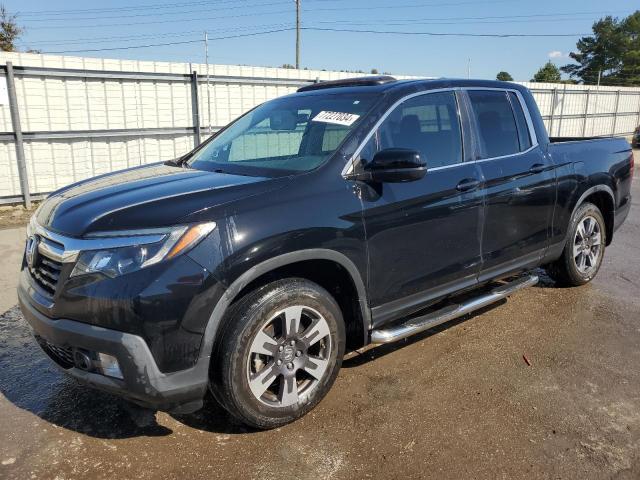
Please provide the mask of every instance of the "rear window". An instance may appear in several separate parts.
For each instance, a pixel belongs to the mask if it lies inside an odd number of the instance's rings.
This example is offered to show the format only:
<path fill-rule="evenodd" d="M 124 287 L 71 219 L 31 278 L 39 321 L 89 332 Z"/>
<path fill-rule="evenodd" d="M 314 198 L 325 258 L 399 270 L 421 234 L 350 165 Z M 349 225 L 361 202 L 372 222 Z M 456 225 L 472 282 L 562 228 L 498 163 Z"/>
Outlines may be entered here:
<path fill-rule="evenodd" d="M 481 158 L 490 158 L 511 155 L 520 152 L 520 143 L 516 121 L 509 99 L 505 91 L 478 91 L 468 91 L 478 128 L 482 150 Z"/>

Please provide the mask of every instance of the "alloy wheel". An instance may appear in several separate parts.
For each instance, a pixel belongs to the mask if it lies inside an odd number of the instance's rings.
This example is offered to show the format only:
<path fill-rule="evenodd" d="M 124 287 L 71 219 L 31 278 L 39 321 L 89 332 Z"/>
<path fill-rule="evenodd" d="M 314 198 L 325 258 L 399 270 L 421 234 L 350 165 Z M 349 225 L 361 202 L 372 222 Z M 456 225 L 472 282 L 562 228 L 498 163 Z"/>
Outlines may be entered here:
<path fill-rule="evenodd" d="M 247 365 L 247 379 L 252 393 L 261 402 L 272 407 L 287 407 L 296 404 L 305 398 L 317 387 L 328 367 L 332 346 L 329 326 L 325 318 L 316 310 L 306 306 L 296 305 L 279 311 L 264 323 L 255 336 L 250 346 Z"/>
<path fill-rule="evenodd" d="M 574 239 L 573 252 L 573 256 L 576 268 L 582 275 L 586 275 L 590 274 L 597 269 L 600 255 L 602 250 L 602 238 L 600 225 L 594 217 L 589 215 L 583 218 L 578 225 Z"/>

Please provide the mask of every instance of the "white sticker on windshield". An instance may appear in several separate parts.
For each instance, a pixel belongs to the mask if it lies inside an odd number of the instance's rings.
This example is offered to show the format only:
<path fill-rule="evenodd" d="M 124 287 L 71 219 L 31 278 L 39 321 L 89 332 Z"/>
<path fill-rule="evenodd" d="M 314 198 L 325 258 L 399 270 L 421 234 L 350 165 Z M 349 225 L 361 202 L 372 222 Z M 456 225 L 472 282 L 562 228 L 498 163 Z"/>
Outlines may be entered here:
<path fill-rule="evenodd" d="M 351 126 L 359 117 L 359 115 L 349 113 L 326 111 L 322 111 L 314 117 L 312 121 L 336 124 L 347 126 Z"/>

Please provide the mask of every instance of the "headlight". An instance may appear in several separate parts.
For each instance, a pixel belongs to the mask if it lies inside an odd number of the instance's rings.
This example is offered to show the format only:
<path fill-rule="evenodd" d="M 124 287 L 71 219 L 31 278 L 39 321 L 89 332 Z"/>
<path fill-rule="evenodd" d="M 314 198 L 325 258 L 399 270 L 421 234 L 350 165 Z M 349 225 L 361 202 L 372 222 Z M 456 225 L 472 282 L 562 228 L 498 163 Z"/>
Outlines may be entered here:
<path fill-rule="evenodd" d="M 71 277 L 92 273 L 101 273 L 111 278 L 126 274 L 174 257 L 188 250 L 209 234 L 216 226 L 214 222 L 195 225 L 176 227 L 167 230 L 164 238 L 153 243 L 144 243 L 136 244 L 135 239 L 136 235 L 145 235 L 145 231 L 126 233 L 131 236 L 131 245 L 114 248 L 84 251 L 79 254 L 76 264 L 72 272 Z M 117 232 L 109 235 L 118 236 Z"/>

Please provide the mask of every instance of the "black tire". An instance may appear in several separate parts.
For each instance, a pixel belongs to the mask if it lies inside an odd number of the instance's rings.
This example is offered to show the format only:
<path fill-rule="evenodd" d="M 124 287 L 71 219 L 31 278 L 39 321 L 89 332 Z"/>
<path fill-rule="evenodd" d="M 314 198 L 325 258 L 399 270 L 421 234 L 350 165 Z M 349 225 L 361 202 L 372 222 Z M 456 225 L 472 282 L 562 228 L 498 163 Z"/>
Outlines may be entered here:
<path fill-rule="evenodd" d="M 595 277 L 599 270 L 604 256 L 607 241 L 606 232 L 606 225 L 601 212 L 597 206 L 588 202 L 581 205 L 574 214 L 569 227 L 567 241 L 561 257 L 547 267 L 547 271 L 551 277 L 555 280 L 558 286 L 580 286 L 589 282 Z M 578 261 L 574 253 L 574 247 L 581 248 L 580 243 L 577 238 L 579 228 L 587 218 L 594 219 L 597 224 L 594 228 L 598 230 L 600 236 L 598 253 L 593 265 L 585 265 L 586 270 L 581 270 L 579 263 L 582 257 L 578 256 Z M 583 247 L 588 249 L 588 244 Z"/>
<path fill-rule="evenodd" d="M 210 388 L 216 399 L 231 415 L 244 424 L 260 429 L 276 428 L 300 418 L 316 406 L 332 386 L 340 369 L 345 348 L 345 329 L 341 310 L 332 296 L 322 287 L 306 279 L 291 278 L 272 282 L 249 293 L 231 306 L 225 318 L 215 355 L 212 359 Z M 268 378 L 275 377 L 269 387 L 259 398 L 250 385 L 255 387 L 257 377 L 268 371 Z M 281 311 L 292 312 L 301 307 L 299 334 L 293 334 L 285 314 L 277 315 Z M 274 350 L 270 355 L 257 353 L 252 350 L 257 344 Z M 258 342 L 255 337 L 266 332 L 273 332 L 268 343 Z M 318 329 L 317 325 L 322 325 L 322 336 L 304 335 Z M 321 360 L 323 373 L 318 373 L 316 359 Z M 290 392 L 298 393 L 297 401 L 290 403 L 294 397 Z M 278 325 L 284 330 L 277 332 Z M 276 342 L 276 347 L 271 344 L 272 340 Z M 315 378 L 310 371 L 321 378 Z"/>

